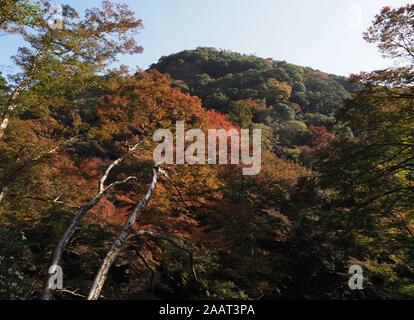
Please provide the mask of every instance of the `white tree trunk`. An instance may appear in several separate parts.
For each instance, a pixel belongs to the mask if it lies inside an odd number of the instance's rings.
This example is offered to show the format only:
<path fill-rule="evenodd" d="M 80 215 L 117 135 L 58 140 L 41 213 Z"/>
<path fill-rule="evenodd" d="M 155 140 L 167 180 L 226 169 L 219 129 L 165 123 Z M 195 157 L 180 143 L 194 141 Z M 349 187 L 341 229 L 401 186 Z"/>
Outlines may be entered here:
<path fill-rule="evenodd" d="M 122 181 L 118 181 L 112 184 L 101 191 L 93 198 L 83 205 L 75 215 L 72 220 L 69 226 L 60 240 L 54 251 L 51 266 L 59 266 L 60 260 L 65 249 L 67 243 L 72 236 L 75 231 L 81 220 L 85 215 L 88 212 L 97 204 L 108 191 L 117 185 L 128 182 L 130 180 L 134 177 L 130 177 Z M 51 292 L 55 290 L 52 285 L 53 283 L 52 281 L 54 274 L 49 272 L 44 289 L 42 293 L 42 300 L 49 300 L 50 298 Z"/>
<path fill-rule="evenodd" d="M 105 183 L 112 169 L 123 161 L 125 157 L 121 157 L 110 164 L 104 174 L 100 181 L 99 190 L 98 194 L 93 198 L 83 205 L 78 211 L 73 218 L 69 226 L 60 240 L 54 251 L 50 267 L 59 266 L 60 260 L 67 243 L 72 236 L 80 222 L 87 212 L 93 208 L 102 198 L 109 190 L 116 186 L 128 182 L 136 177 L 129 177 L 122 181 L 118 181 L 113 183 L 106 187 L 105 188 Z M 55 290 L 52 282 L 54 275 L 53 273 L 48 273 L 46 281 L 42 294 L 42 300 L 49 300 L 51 296 L 51 293 Z M 147 139 L 145 138 L 137 143 L 131 148 L 129 148 L 129 153 L 135 151 L 139 146 L 142 143 Z"/>
<path fill-rule="evenodd" d="M 25 75 L 20 83 L 10 95 L 7 102 L 5 106 L 6 107 L 3 115 L 3 119 L 0 125 L 0 138 L 2 138 L 10 122 L 10 118 L 12 114 L 15 110 L 17 108 L 16 101 L 22 91 L 23 91 L 29 86 L 33 79 L 34 74 L 36 70 L 38 58 L 40 57 L 43 51 L 40 48 L 33 57 L 33 60 L 30 66 Z"/>
<path fill-rule="evenodd" d="M 2 202 L 4 198 L 7 191 L 7 187 L 4 187 L 0 186 L 0 203 Z"/>
<path fill-rule="evenodd" d="M 14 105 L 9 105 L 5 113 L 2 121 L 0 125 L 0 138 L 2 138 L 9 124 L 10 120 L 10 116 L 12 112 L 16 109 L 16 106 Z M 12 104 L 17 97 L 19 93 L 20 92 L 15 92 L 15 93 L 11 98 L 11 99 Z"/>
<path fill-rule="evenodd" d="M 9 118 L 7 115 L 3 120 L 1 124 L 0 125 L 0 138 L 2 138 L 6 129 L 7 129 L 9 122 Z"/>
<path fill-rule="evenodd" d="M 110 268 L 114 262 L 117 256 L 120 252 L 125 241 L 129 236 L 133 227 L 141 213 L 146 207 L 154 192 L 156 187 L 159 174 L 162 170 L 158 167 L 154 167 L 153 172 L 153 177 L 150 185 L 146 195 L 144 199 L 140 201 L 128 218 L 120 233 L 117 238 L 114 242 L 110 250 L 104 260 L 99 271 L 96 276 L 90 291 L 88 298 L 88 300 L 97 300 L 100 296 L 101 291 L 105 282 L 107 278 L 108 274 Z"/>

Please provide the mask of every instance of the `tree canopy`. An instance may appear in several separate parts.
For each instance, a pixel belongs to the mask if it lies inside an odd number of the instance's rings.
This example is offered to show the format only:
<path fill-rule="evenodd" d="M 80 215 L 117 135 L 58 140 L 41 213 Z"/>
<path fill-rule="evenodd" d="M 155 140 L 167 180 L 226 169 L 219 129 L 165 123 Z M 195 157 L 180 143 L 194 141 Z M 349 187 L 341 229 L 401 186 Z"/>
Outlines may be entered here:
<path fill-rule="evenodd" d="M 2 32 L 19 34 L 26 42 L 14 55 L 12 71 L 0 76 L 0 288 L 1 299 L 157 299 L 414 299 L 413 239 L 414 225 L 414 140 L 413 43 L 414 4 L 395 9 L 383 8 L 364 37 L 397 62 L 393 68 L 355 75 L 348 79 L 280 61 L 211 48 L 198 48 L 163 57 L 148 70 L 131 70 L 114 64 L 123 54 L 140 54 L 143 49 L 136 36 L 144 25 L 126 5 L 104 0 L 101 7 L 88 9 L 82 14 L 69 6 L 63 6 L 64 28 L 50 29 L 46 20 L 49 4 L 30 1 L 3 1 L 0 5 L 0 28 Z M 176 121 L 183 121 L 188 129 L 262 130 L 262 171 L 256 176 L 243 176 L 240 165 L 162 165 L 154 163 L 153 154 L 156 145 L 152 138 L 157 129 L 173 129 Z M 364 271 L 364 291 L 354 291 L 347 286 L 351 265 L 360 265 Z M 57 265 L 64 269 L 65 289 L 52 288 L 49 283 Z"/>

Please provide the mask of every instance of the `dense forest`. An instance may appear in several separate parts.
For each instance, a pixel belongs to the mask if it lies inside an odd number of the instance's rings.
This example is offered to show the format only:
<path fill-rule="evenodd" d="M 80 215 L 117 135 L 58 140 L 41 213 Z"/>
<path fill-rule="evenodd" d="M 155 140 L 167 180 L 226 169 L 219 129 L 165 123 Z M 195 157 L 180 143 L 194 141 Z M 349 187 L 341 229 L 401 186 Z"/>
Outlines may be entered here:
<path fill-rule="evenodd" d="M 280 157 L 300 162 L 302 151 L 312 145 L 315 132 L 318 128 L 327 128 L 336 123 L 335 114 L 343 106 L 345 99 L 349 97 L 351 92 L 357 89 L 357 85 L 350 83 L 346 78 L 327 74 L 315 70 L 268 59 L 222 51 L 212 48 L 199 48 L 193 51 L 187 51 L 166 57 L 162 57 L 152 68 L 168 74 L 173 78 L 173 87 L 178 87 L 184 92 L 200 97 L 205 108 L 212 109 L 227 115 L 230 122 L 242 128 L 260 128 L 264 137 L 264 145 L 267 149 Z"/>
<path fill-rule="evenodd" d="M 138 40 L 143 24 L 126 5 L 104 0 L 101 8 L 92 8 L 80 13 L 69 5 L 63 6 L 64 28 L 52 28 L 47 19 L 51 5 L 25 0 L 15 1 L 3 0 L 0 5 L 0 35 L 23 37 L 25 44 L 15 54 L 10 72 L 0 76 L 0 299 L 378 299 L 414 299 L 414 89 L 414 4 L 395 9 L 384 7 L 363 37 L 396 63 L 392 68 L 359 74 L 346 78 L 277 60 L 210 48 L 198 48 L 163 57 L 147 70 L 131 70 L 123 65 L 112 67 L 120 56 L 140 54 L 143 49 Z M 159 128 L 172 128 L 179 119 L 190 129 L 262 129 L 262 169 L 259 175 L 244 176 L 239 165 L 160 165 L 153 161 L 153 134 Z M 364 290 L 352 290 L 348 285 L 351 265 L 360 265 L 364 272 Z M 53 288 L 50 281 L 58 265 L 63 269 L 63 288 Z"/>

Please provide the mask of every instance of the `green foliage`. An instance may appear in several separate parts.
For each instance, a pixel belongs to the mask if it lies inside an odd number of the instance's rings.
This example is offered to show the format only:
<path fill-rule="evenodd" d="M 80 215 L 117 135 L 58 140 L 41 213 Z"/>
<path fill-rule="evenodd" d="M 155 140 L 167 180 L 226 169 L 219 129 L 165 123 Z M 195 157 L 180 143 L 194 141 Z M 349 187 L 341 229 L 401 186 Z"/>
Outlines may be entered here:
<path fill-rule="evenodd" d="M 13 27 L 21 25 L 26 25 L 30 24 L 34 22 L 35 18 L 40 12 L 40 7 L 39 2 L 35 1 L 25 0 L 3 0 L 0 6 L 0 30 L 6 31 L 10 31 Z"/>
<path fill-rule="evenodd" d="M 273 111 L 276 119 L 283 123 L 285 122 L 292 121 L 294 120 L 296 115 L 294 110 L 290 107 L 287 105 L 282 103 L 278 103 L 273 107 Z"/>
<path fill-rule="evenodd" d="M 9 300 L 24 299 L 26 293 L 27 278 L 22 269 L 24 265 L 24 254 L 27 254 L 27 248 L 24 246 L 27 239 L 24 233 L 12 229 L 10 224 L 6 224 L 6 219 L 0 217 L 0 241 L 2 245 L 0 249 L 0 299 L 5 300 Z"/>
<path fill-rule="evenodd" d="M 2 113 L 6 110 L 3 110 L 7 97 L 8 91 L 9 89 L 6 80 L 0 72 L 0 113 Z"/>
<path fill-rule="evenodd" d="M 413 49 L 409 44 L 412 32 L 414 5 L 409 5 L 394 9 L 387 7 L 382 10 L 364 37 L 370 42 L 377 43 L 383 53 L 395 58 L 397 63 L 403 63 L 404 67 L 398 67 L 352 76 L 360 90 L 354 93 L 337 115 L 338 123 L 333 127 L 334 139 L 322 150 L 317 168 L 320 174 L 320 186 L 329 197 L 331 204 L 328 216 L 323 212 L 328 227 L 336 226 L 334 230 L 338 230 L 337 241 L 341 243 L 345 256 L 353 263 L 362 265 L 366 273 L 366 288 L 364 292 L 365 298 L 384 299 L 412 299 L 411 284 L 413 280 L 413 228 L 414 186 L 412 182 L 414 143 L 412 114 L 414 109 L 414 96 L 412 83 Z"/>
<path fill-rule="evenodd" d="M 320 127 L 329 127 L 334 124 L 335 124 L 336 120 L 337 119 L 333 116 L 327 116 L 323 114 L 317 113 L 306 113 L 304 116 L 304 122 L 308 124 L 309 125 Z"/>
<path fill-rule="evenodd" d="M 310 145 L 311 133 L 308 129 L 306 124 L 301 121 L 290 121 L 283 125 L 283 127 L 279 132 L 281 144 L 285 146 L 292 146 L 299 145 L 297 146 Z"/>
<path fill-rule="evenodd" d="M 127 8 L 104 1 L 102 9 L 93 9 L 81 17 L 70 7 L 65 7 L 67 29 L 50 31 L 42 18 L 47 6 L 39 13 L 23 1 L 14 1 L 18 7 L 1 8 L 1 27 L 22 24 L 22 28 L 12 30 L 25 38 L 27 47 L 20 48 L 14 60 L 19 72 L 9 75 L 10 84 L 0 77 L 0 114 L 11 122 L 0 141 L 0 299 L 38 298 L 51 252 L 79 207 L 99 191 L 100 180 L 113 159 L 124 157 L 109 174 L 107 183 L 133 176 L 137 179 L 115 187 L 83 219 L 67 246 L 62 258 L 66 287 L 86 295 L 109 245 L 115 238 L 129 213 L 145 194 L 153 165 L 153 134 L 156 129 L 171 127 L 176 120 L 184 120 L 188 128 L 262 128 L 262 172 L 256 176 L 243 176 L 239 166 L 167 166 L 168 175 L 160 178 L 148 208 L 139 218 L 134 230 L 147 230 L 160 236 L 133 236 L 128 238 L 110 270 L 103 294 L 108 299 L 414 299 L 414 197 L 414 147 L 412 64 L 412 47 L 403 41 L 412 37 L 413 4 L 396 10 L 385 8 L 365 37 L 372 42 L 379 42 L 381 50 L 393 57 L 407 59 L 405 66 L 353 77 L 356 83 L 350 83 L 344 78 L 279 61 L 208 48 L 182 52 L 163 58 L 153 67 L 172 76 L 153 70 L 131 74 L 124 68 L 107 70 L 118 54 L 134 54 L 142 50 L 131 38 L 143 26 Z M 362 265 L 364 272 L 364 291 L 353 292 L 347 287 L 349 265 Z M 130 146 L 145 137 L 134 154 Z M 56 298 L 68 298 L 67 293 L 56 291 Z"/>
<path fill-rule="evenodd" d="M 304 111 L 317 112 L 327 115 L 333 115 L 342 105 L 343 99 L 347 97 L 346 80 L 340 77 L 330 76 L 314 70 L 276 61 L 263 59 L 250 55 L 243 55 L 232 52 L 219 50 L 212 48 L 198 48 L 195 50 L 182 52 L 161 58 L 158 63 L 152 66 L 162 72 L 170 74 L 173 79 L 184 81 L 188 86 L 192 93 L 200 97 L 206 107 L 213 108 L 227 113 L 231 104 L 239 100 L 250 99 L 266 99 L 267 105 L 274 106 L 278 103 L 297 103 Z"/>
<path fill-rule="evenodd" d="M 248 104 L 243 101 L 239 101 L 232 104 L 229 109 L 230 121 L 235 124 L 241 128 L 247 128 L 251 125 L 252 121 L 253 114 L 251 108 Z"/>
<path fill-rule="evenodd" d="M 262 124 L 270 129 L 275 139 L 271 139 L 273 145 L 269 146 L 268 150 L 279 150 L 278 154 L 287 154 L 291 152 L 282 148 L 296 149 L 293 153 L 298 154 L 302 152 L 299 147 L 311 144 L 312 135 L 310 131 L 298 128 L 294 128 L 284 123 L 295 120 L 302 121 L 307 125 L 330 127 L 335 121 L 334 115 L 343 105 L 344 101 L 355 87 L 349 84 L 345 78 L 326 74 L 312 69 L 289 64 L 283 61 L 276 61 L 269 59 L 264 59 L 251 55 L 244 55 L 233 52 L 201 47 L 194 50 L 189 50 L 161 58 L 158 63 L 150 67 L 169 74 L 176 81 L 180 81 L 184 91 L 200 97 L 205 107 L 217 110 L 230 116 L 230 121 L 237 126 L 246 127 L 251 125 Z M 244 104 L 240 101 L 261 101 L 260 105 Z M 282 137 L 280 141 L 281 145 L 277 144 L 278 136 Z"/>

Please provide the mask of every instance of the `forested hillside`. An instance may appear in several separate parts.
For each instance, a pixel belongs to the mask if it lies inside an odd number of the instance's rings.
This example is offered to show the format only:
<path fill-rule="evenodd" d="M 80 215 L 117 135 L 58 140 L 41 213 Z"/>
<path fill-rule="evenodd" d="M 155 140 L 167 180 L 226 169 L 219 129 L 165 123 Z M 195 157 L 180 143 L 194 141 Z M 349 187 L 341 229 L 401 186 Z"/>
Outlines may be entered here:
<path fill-rule="evenodd" d="M 331 127 L 335 122 L 335 114 L 343 105 L 346 98 L 350 96 L 350 92 L 355 91 L 357 86 L 349 82 L 346 78 L 328 74 L 305 67 L 293 65 L 286 62 L 260 58 L 252 55 L 245 55 L 213 48 L 199 48 L 195 50 L 185 51 L 162 58 L 152 68 L 171 75 L 174 80 L 173 85 L 190 94 L 200 97 L 205 107 L 229 115 L 229 120 L 236 125 L 243 128 L 254 127 L 261 128 L 266 135 L 265 146 L 284 158 L 299 160 L 302 147 L 311 145 L 315 127 Z"/>
<path fill-rule="evenodd" d="M 81 13 L 69 6 L 64 6 L 65 28 L 52 30 L 46 21 L 49 5 L 40 6 L 29 1 L 8 1 L 0 6 L 0 28 L 2 33 L 23 37 L 25 45 L 16 52 L 13 68 L 0 78 L 0 299 L 391 299 L 414 299 L 414 176 L 413 5 L 396 9 L 384 8 L 365 35 L 365 39 L 400 64 L 396 67 L 352 76 L 348 79 L 284 62 L 209 48 L 200 48 L 164 57 L 147 71 L 130 70 L 124 66 L 114 68 L 113 64 L 121 55 L 135 55 L 142 52 L 139 33 L 144 25 L 128 7 L 104 0 L 101 8 L 93 8 Z M 167 165 L 154 163 L 154 131 L 174 127 L 176 121 L 183 121 L 188 129 L 262 129 L 262 169 L 259 175 L 244 176 L 240 165 Z M 364 290 L 350 290 L 348 269 L 353 265 L 362 266 L 364 273 Z M 51 280 L 58 267 L 63 269 L 63 288 L 53 287 Z"/>

